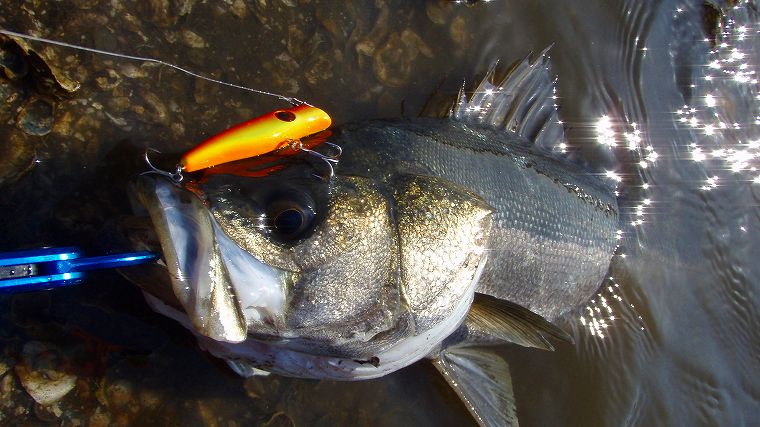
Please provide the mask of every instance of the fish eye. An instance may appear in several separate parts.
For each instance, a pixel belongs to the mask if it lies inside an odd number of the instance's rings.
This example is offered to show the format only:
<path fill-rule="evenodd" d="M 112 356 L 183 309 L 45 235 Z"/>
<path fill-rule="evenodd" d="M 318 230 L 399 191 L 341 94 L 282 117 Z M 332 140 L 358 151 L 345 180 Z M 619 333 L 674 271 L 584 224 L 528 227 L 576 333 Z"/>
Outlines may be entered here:
<path fill-rule="evenodd" d="M 305 232 L 309 230 L 315 217 L 315 213 L 311 203 L 303 197 L 297 198 L 277 198 L 270 203 L 267 211 L 267 217 L 269 221 L 269 227 L 272 233 L 272 237 L 287 241 L 295 240 L 301 237 Z"/>
<path fill-rule="evenodd" d="M 306 219 L 303 212 L 293 208 L 289 208 L 278 213 L 273 220 L 275 229 L 279 232 L 286 235 L 291 235 L 297 233 L 302 229 Z"/>

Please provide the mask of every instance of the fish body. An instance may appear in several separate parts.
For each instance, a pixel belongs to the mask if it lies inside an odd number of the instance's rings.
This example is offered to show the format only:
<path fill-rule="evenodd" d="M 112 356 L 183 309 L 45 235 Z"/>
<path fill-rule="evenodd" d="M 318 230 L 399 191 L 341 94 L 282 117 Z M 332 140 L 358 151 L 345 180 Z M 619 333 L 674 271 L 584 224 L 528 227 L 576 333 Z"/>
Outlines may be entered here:
<path fill-rule="evenodd" d="M 615 245 L 618 216 L 613 190 L 591 173 L 548 152 L 545 146 L 563 141 L 563 132 L 552 104 L 547 58 L 543 55 L 539 61 L 522 60 L 498 86 L 485 79 L 469 100 L 461 95 L 449 118 L 371 121 L 334 128 L 330 141 L 343 149 L 340 163 L 326 176 L 323 162 L 311 152 L 288 157 L 266 177 L 209 170 L 181 185 L 163 176 L 142 176 L 136 194 L 149 213 L 162 249 L 164 264 L 162 291 L 147 293 L 149 304 L 193 330 L 204 348 L 223 358 L 240 374 L 252 374 L 261 370 L 295 377 L 347 380 L 374 379 L 429 357 L 483 425 L 504 424 L 515 418 L 506 362 L 472 347 L 508 343 L 553 349 L 546 337 L 569 338 L 549 322 L 585 302 L 597 289 L 608 268 Z"/>
<path fill-rule="evenodd" d="M 367 122 L 345 126 L 335 140 L 345 151 L 338 173 L 367 175 L 378 181 L 405 174 L 436 177 L 469 189 L 493 208 L 493 223 L 487 246 L 488 259 L 476 288 L 480 292 L 516 303 L 551 320 L 583 303 L 598 288 L 600 279 L 608 269 L 618 227 L 617 203 L 611 187 L 582 168 L 549 155 L 513 133 L 459 121 L 420 118 L 414 119 Z"/>

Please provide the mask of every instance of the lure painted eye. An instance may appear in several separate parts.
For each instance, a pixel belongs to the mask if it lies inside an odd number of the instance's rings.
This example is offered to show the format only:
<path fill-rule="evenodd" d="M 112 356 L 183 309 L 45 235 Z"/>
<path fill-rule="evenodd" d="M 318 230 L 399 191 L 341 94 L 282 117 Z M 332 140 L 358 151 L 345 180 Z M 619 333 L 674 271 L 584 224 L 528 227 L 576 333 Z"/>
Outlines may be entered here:
<path fill-rule="evenodd" d="M 291 122 L 295 120 L 296 116 L 293 112 L 284 110 L 281 110 L 274 113 L 276 118 L 282 121 L 287 122 Z"/>

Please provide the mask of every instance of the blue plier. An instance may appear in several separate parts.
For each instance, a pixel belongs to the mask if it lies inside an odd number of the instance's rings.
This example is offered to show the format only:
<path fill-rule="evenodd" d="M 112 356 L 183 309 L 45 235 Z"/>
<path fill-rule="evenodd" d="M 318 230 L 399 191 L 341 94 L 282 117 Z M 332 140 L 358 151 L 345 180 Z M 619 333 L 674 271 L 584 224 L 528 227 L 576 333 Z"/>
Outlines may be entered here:
<path fill-rule="evenodd" d="M 54 288 L 82 283 L 86 271 L 97 269 L 116 268 L 152 262 L 160 257 L 156 253 L 147 251 L 116 254 L 92 257 L 85 257 L 80 249 L 73 247 L 63 247 L 59 248 L 47 248 L 0 253 L 0 292 L 20 292 Z"/>

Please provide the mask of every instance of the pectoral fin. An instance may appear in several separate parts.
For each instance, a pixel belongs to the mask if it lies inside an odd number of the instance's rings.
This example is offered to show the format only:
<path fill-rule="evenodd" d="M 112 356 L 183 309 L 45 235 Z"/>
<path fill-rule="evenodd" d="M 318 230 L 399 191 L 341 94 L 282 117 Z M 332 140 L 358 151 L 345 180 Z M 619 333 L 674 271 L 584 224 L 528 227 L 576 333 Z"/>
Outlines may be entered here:
<path fill-rule="evenodd" d="M 464 323 L 448 342 L 444 343 L 445 346 L 460 346 L 491 345 L 507 343 L 513 343 L 528 347 L 533 347 L 553 351 L 554 347 L 547 338 L 551 337 L 560 340 L 572 343 L 572 337 L 539 315 L 519 305 L 484 294 L 476 293 L 473 303 Z"/>
<path fill-rule="evenodd" d="M 433 360 L 434 365 L 459 396 L 480 426 L 518 426 L 510 373 L 507 363 L 495 354 L 481 349 L 459 347 L 447 349 L 441 352 L 438 358 Z"/>

